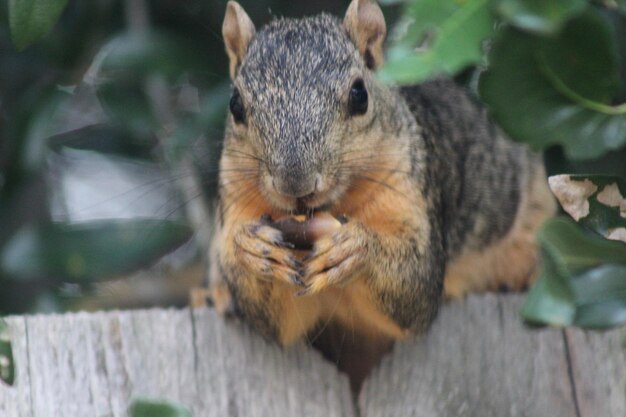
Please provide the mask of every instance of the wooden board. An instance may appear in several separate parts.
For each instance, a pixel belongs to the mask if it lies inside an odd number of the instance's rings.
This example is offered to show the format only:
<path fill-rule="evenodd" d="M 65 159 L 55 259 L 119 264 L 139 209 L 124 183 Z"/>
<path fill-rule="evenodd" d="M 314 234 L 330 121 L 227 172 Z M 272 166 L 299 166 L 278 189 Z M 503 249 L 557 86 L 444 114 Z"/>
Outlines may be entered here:
<path fill-rule="evenodd" d="M 398 344 L 366 383 L 360 399 L 362 417 L 379 416 L 449 417 L 453 416 L 484 417 L 624 417 L 626 413 L 625 400 L 626 372 L 622 342 L 623 332 L 615 331 L 607 333 L 552 329 L 530 329 L 520 322 L 518 313 L 522 300 L 521 296 L 505 296 L 487 295 L 453 303 L 443 309 L 431 332 L 419 339 Z"/>
<path fill-rule="evenodd" d="M 265 341 L 234 320 L 225 321 L 210 310 L 156 310 L 15 317 L 7 319 L 12 333 L 17 370 L 16 384 L 11 388 L 0 383 L 0 417 L 45 417 L 126 416 L 132 398 L 166 399 L 182 403 L 197 417 L 228 416 L 334 416 L 497 417 L 518 416 L 625 417 L 626 374 L 621 332 L 583 332 L 579 330 L 529 329 L 520 323 L 517 313 L 521 297 L 486 295 L 446 305 L 428 335 L 398 344 L 366 383 L 358 402 L 353 403 L 347 379 L 316 352 L 302 345 L 284 351 Z"/>
<path fill-rule="evenodd" d="M 0 383 L 0 417 L 125 417 L 131 400 L 138 397 L 172 400 L 182 403 L 197 417 L 252 416 L 310 416 L 331 417 L 350 416 L 354 414 L 347 378 L 339 375 L 334 366 L 323 360 L 320 355 L 304 346 L 284 351 L 251 334 L 246 327 L 237 323 L 226 323 L 212 311 L 150 310 L 146 311 L 76 314 L 9 318 L 17 369 L 16 385 L 10 389 Z"/>

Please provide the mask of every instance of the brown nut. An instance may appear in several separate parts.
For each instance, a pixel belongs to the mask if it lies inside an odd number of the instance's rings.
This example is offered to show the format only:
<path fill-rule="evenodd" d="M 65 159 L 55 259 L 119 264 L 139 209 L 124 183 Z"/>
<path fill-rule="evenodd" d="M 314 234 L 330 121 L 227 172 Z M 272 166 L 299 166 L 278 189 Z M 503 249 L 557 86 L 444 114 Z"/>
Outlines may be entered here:
<path fill-rule="evenodd" d="M 313 248 L 313 243 L 322 237 L 330 235 L 340 227 L 342 223 L 328 212 L 318 212 L 308 219 L 305 215 L 283 218 L 271 223 L 270 226 L 279 230 L 283 233 L 283 238 L 294 245 L 296 250 L 309 250 Z"/>

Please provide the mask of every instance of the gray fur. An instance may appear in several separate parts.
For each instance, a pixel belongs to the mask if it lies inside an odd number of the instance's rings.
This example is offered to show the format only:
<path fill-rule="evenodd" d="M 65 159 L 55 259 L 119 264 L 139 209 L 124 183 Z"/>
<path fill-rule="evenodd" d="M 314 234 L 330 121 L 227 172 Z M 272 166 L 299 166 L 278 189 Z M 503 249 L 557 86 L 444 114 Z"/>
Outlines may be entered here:
<path fill-rule="evenodd" d="M 422 129 L 422 137 L 429 157 L 427 164 L 427 179 L 423 185 L 426 193 L 434 200 L 439 200 L 433 207 L 443 230 L 444 246 L 449 257 L 453 257 L 463 248 L 480 248 L 505 235 L 515 219 L 521 192 L 521 180 L 527 168 L 526 160 L 531 156 L 526 149 L 505 139 L 499 131 L 488 119 L 486 111 L 450 80 L 440 79 L 402 89 L 401 93 Z"/>
<path fill-rule="evenodd" d="M 326 14 L 302 19 L 278 19 L 267 25 L 251 43 L 236 80 L 242 92 L 248 93 L 246 111 L 261 143 L 260 150 L 272 174 L 285 182 L 295 191 L 306 187 L 313 179 L 315 173 L 333 165 L 336 159 L 332 151 L 336 149 L 332 143 L 334 136 L 331 130 L 338 120 L 346 117 L 343 110 L 346 92 L 350 86 L 351 71 L 361 64 L 360 57 L 337 18 Z"/>

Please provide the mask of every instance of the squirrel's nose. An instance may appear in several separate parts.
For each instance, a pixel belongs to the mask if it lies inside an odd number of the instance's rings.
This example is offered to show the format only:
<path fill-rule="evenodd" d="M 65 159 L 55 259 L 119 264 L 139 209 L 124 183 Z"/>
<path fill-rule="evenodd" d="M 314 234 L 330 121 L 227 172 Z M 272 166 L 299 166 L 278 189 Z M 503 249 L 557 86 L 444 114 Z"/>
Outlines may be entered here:
<path fill-rule="evenodd" d="M 310 178 L 302 178 L 301 176 L 293 175 L 289 175 L 285 176 L 279 176 L 273 177 L 272 182 L 274 188 L 276 192 L 284 196 L 294 198 L 299 198 L 307 196 L 314 193 L 316 190 L 319 175 L 315 175 Z"/>

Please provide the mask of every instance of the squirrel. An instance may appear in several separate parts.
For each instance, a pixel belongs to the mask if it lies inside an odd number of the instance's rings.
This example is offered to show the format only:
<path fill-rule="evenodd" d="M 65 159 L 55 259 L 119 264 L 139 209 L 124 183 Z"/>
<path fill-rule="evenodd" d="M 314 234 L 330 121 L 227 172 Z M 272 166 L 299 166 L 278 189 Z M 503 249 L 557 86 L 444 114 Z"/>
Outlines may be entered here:
<path fill-rule="evenodd" d="M 537 251 L 534 236 L 541 223 L 556 211 L 540 157 L 512 142 L 490 120 L 486 110 L 451 80 L 443 77 L 408 87 L 387 86 L 375 74 L 382 64 L 386 24 L 381 10 L 375 0 L 352 0 L 343 20 L 324 13 L 313 17 L 275 19 L 258 31 L 242 7 L 232 0 L 227 5 L 222 29 L 233 88 L 219 169 L 219 196 L 210 259 L 210 286 L 216 306 L 234 305 L 234 311 L 263 335 L 285 346 L 301 339 L 316 340 L 326 331 L 353 343 L 353 348 L 374 361 L 396 340 L 425 332 L 435 318 L 443 297 L 458 298 L 471 291 L 526 288 L 537 272 Z M 268 219 L 316 211 L 344 217 L 346 222 L 334 233 L 316 241 L 309 255 L 302 259 Z M 365 361 L 357 355 L 337 353 L 352 368 Z M 358 381 L 368 371 L 351 369 Z M 325 346 L 332 351 L 339 342 L 330 342 Z"/>

